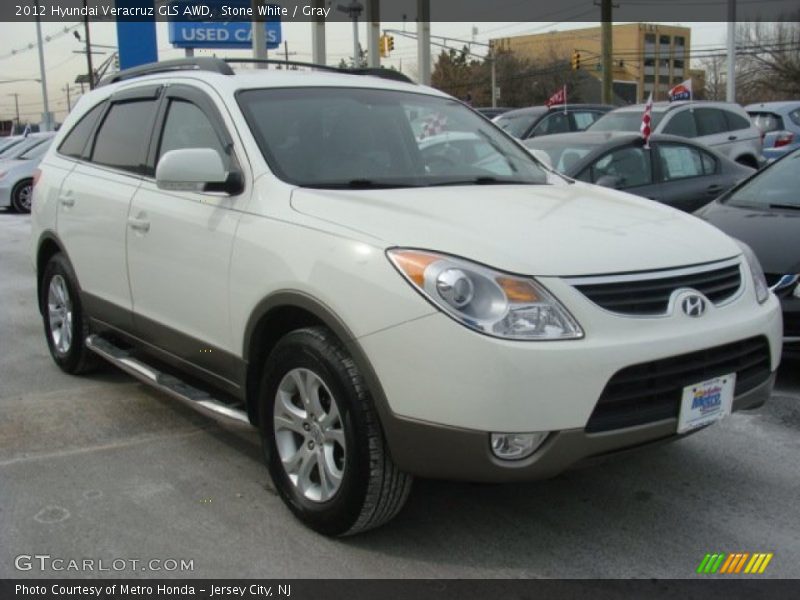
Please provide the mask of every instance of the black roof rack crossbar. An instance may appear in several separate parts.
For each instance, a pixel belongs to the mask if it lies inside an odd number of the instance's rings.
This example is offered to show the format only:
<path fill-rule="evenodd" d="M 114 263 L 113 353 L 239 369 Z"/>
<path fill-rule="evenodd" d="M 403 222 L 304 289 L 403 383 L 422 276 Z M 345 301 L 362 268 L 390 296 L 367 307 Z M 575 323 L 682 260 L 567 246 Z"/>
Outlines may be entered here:
<path fill-rule="evenodd" d="M 281 65 L 303 67 L 342 74 L 365 75 L 379 77 L 384 79 L 393 80 L 406 83 L 415 83 L 411 79 L 402 73 L 391 69 L 377 67 L 343 68 L 327 65 L 297 61 L 290 61 L 275 59 L 235 58 L 224 58 L 224 62 L 235 64 L 247 63 Z"/>
<path fill-rule="evenodd" d="M 360 68 L 342 68 L 326 65 L 304 62 L 269 59 L 239 58 L 193 57 L 192 58 L 176 59 L 147 64 L 123 70 L 103 79 L 98 86 L 106 85 L 148 75 L 176 71 L 197 70 L 213 72 L 225 75 L 234 75 L 235 73 L 230 64 L 252 63 L 302 67 L 343 74 L 366 75 L 407 83 L 415 83 L 409 77 L 393 69 L 364 67 Z"/>
<path fill-rule="evenodd" d="M 191 58 L 177 59 L 146 64 L 124 70 L 103 79 L 98 86 L 106 85 L 147 75 L 184 70 L 198 70 L 215 72 L 225 75 L 231 75 L 235 74 L 232 68 L 223 60 L 213 57 L 195 57 Z"/>

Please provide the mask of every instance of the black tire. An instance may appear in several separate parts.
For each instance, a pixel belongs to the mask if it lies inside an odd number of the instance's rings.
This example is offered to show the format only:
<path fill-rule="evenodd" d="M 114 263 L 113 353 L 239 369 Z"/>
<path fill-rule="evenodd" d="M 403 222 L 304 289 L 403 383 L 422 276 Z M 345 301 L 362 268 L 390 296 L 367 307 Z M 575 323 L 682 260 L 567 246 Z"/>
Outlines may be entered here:
<path fill-rule="evenodd" d="M 31 213 L 32 180 L 28 179 L 17 183 L 12 190 L 11 197 L 11 206 L 14 211 L 20 213 Z"/>
<path fill-rule="evenodd" d="M 307 526 L 324 535 L 337 536 L 351 535 L 377 527 L 392 519 L 402 508 L 410 492 L 412 477 L 398 470 L 391 460 L 372 399 L 353 360 L 349 356 L 341 342 L 326 327 L 310 327 L 291 332 L 279 341 L 266 362 L 260 386 L 260 427 L 265 457 L 272 479 L 279 494 L 293 514 Z M 335 399 L 346 444 L 344 452 L 341 484 L 328 501 L 310 501 L 291 480 L 282 462 L 277 445 L 274 424 L 274 409 L 279 387 L 290 372 L 299 369 L 308 371 L 317 376 Z"/>
<path fill-rule="evenodd" d="M 59 253 L 51 257 L 45 267 L 42 278 L 40 302 L 42 309 L 43 319 L 46 338 L 51 355 L 54 361 L 64 372 L 75 375 L 89 372 L 99 364 L 99 357 L 85 347 L 85 339 L 89 334 L 88 319 L 82 309 L 76 277 L 70 264 L 63 254 Z M 51 283 L 58 277 L 64 284 L 72 316 L 71 321 L 71 342 L 67 348 L 58 348 L 56 342 L 51 325 L 50 310 L 48 299 L 50 293 Z"/>

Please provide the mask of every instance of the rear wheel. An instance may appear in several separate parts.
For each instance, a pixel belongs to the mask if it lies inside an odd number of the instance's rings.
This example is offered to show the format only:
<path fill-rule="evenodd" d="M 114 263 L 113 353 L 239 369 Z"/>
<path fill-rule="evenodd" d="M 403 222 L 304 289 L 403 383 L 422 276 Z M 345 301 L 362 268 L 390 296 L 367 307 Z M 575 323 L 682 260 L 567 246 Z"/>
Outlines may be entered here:
<path fill-rule="evenodd" d="M 71 266 L 64 256 L 59 253 L 50 258 L 45 267 L 42 279 L 40 303 L 43 309 L 44 328 L 48 345 L 52 358 L 63 371 L 72 374 L 84 373 L 95 367 L 98 361 L 97 356 L 85 347 L 85 340 L 89 333 L 87 320 L 81 305 L 76 278 Z"/>
<path fill-rule="evenodd" d="M 276 346 L 267 361 L 261 385 L 261 431 L 266 459 L 274 483 L 281 497 L 297 518 L 316 531 L 331 536 L 349 535 L 379 526 L 395 516 L 406 501 L 411 485 L 411 477 L 399 471 L 391 460 L 371 398 L 356 366 L 338 339 L 325 327 L 311 327 L 288 333 Z"/>
<path fill-rule="evenodd" d="M 16 212 L 23 213 L 31 213 L 31 202 L 33 186 L 32 184 L 32 180 L 23 180 L 15 185 L 11 194 L 11 206 Z"/>

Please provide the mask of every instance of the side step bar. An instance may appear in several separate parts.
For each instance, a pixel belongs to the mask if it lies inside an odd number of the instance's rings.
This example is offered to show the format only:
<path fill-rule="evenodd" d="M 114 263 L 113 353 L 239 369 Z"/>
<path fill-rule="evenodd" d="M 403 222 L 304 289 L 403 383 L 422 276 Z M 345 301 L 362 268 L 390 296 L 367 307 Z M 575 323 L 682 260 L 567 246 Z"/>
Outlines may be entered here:
<path fill-rule="evenodd" d="M 139 380 L 181 401 L 195 410 L 220 421 L 249 429 L 253 428 L 245 411 L 232 407 L 217 400 L 203 390 L 191 386 L 174 376 L 161 372 L 154 368 L 131 356 L 129 352 L 116 346 L 101 336 L 94 334 L 87 337 L 85 341 L 87 348 Z"/>

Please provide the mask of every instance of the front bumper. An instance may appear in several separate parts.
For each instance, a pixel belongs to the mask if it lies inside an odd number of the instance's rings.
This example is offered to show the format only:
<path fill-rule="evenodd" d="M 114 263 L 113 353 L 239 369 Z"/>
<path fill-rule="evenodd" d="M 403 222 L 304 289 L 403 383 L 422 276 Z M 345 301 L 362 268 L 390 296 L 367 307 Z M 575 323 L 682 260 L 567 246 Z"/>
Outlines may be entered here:
<path fill-rule="evenodd" d="M 766 338 L 769 354 L 765 381 L 735 399 L 734 409 L 756 406 L 768 398 L 781 355 L 782 335 L 781 307 L 773 294 L 762 306 L 756 302 L 750 281 L 739 297 L 725 306 L 713 307 L 699 320 L 679 313 L 659 318 L 633 318 L 605 312 L 564 281 L 539 279 L 542 283 L 566 305 L 587 333 L 584 339 L 566 341 L 512 342 L 474 333 L 439 312 L 357 339 L 380 385 L 381 417 L 390 451 L 398 466 L 411 474 L 441 478 L 486 481 L 524 480 L 551 475 L 586 458 L 676 437 L 676 419 L 665 419 L 599 433 L 587 433 L 586 426 L 607 384 L 615 374 L 629 366 L 682 355 L 758 337 Z M 489 432 L 552 432 L 534 455 L 520 462 L 501 461 L 490 455 Z"/>
<path fill-rule="evenodd" d="M 396 441 L 391 445 L 392 457 L 399 468 L 420 477 L 479 482 L 513 482 L 545 479 L 571 468 L 619 453 L 647 446 L 681 439 L 699 430 L 680 435 L 676 433 L 678 419 L 667 419 L 612 432 L 588 433 L 581 428 L 554 432 L 533 455 L 521 461 L 501 461 L 491 453 L 488 434 L 484 432 L 445 427 L 404 419 L 393 419 L 388 424 L 386 435 Z M 734 399 L 733 411 L 758 408 L 769 398 L 775 379 L 774 372 L 765 383 Z"/>

